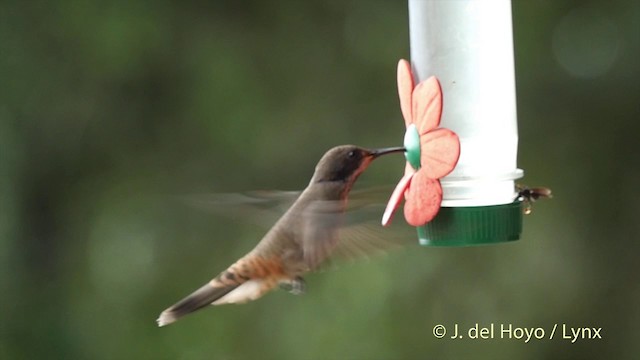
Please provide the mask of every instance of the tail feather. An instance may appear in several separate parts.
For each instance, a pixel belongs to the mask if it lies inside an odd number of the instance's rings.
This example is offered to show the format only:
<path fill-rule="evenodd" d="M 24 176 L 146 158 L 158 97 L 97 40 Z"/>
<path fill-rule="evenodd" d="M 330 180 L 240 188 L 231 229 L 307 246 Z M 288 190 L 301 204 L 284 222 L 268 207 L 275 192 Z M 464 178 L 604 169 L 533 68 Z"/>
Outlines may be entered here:
<path fill-rule="evenodd" d="M 207 283 L 199 289 L 172 306 L 162 312 L 157 320 L 158 326 L 160 327 L 171 324 L 180 318 L 192 312 L 212 304 L 214 302 L 238 287 L 239 284 L 232 284 L 218 287 L 214 286 L 210 283 Z"/>
<path fill-rule="evenodd" d="M 254 300 L 260 297 L 277 285 L 285 275 L 283 274 L 280 259 L 268 259 L 250 254 L 242 258 L 205 285 L 177 303 L 162 312 L 156 322 L 160 327 L 173 323 L 183 316 L 209 305 L 236 304 Z"/>

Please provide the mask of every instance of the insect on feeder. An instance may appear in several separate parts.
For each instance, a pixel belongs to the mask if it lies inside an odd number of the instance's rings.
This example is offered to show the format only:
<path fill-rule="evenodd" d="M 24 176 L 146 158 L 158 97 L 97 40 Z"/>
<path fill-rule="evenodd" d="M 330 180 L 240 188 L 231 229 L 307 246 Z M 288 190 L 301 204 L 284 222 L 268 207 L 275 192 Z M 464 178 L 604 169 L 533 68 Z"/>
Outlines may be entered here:
<path fill-rule="evenodd" d="M 409 0 L 409 12 L 411 63 L 401 60 L 398 67 L 398 86 L 402 111 L 407 127 L 405 138 L 407 165 L 405 175 L 396 188 L 383 217 L 383 224 L 387 224 L 401 199 L 405 198 L 405 219 L 416 227 L 420 244 L 431 246 L 453 246 L 487 244 L 518 240 L 521 234 L 524 199 L 516 189 L 515 180 L 523 177 L 523 171 L 516 166 L 518 141 L 511 8 L 511 0 L 465 0 L 449 1 Z"/>

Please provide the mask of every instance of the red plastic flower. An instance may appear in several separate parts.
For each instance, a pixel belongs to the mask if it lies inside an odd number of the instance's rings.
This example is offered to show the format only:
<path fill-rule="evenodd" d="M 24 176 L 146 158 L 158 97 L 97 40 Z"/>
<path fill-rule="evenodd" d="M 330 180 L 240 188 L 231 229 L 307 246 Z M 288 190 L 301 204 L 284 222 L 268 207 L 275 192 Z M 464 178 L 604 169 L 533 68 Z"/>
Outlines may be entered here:
<path fill-rule="evenodd" d="M 407 129 L 405 136 L 405 142 L 407 162 L 405 168 L 405 173 L 393 192 L 383 215 L 382 224 L 387 225 L 390 221 L 404 194 L 405 200 L 404 213 L 406 221 L 412 226 L 421 226 L 432 220 L 439 211 L 442 200 L 442 189 L 439 179 L 449 174 L 456 166 L 460 153 L 460 143 L 457 135 L 451 130 L 439 127 L 442 110 L 442 92 L 439 82 L 436 77 L 431 77 L 414 87 L 410 64 L 407 60 L 400 60 L 398 64 L 397 82 L 401 108 Z"/>

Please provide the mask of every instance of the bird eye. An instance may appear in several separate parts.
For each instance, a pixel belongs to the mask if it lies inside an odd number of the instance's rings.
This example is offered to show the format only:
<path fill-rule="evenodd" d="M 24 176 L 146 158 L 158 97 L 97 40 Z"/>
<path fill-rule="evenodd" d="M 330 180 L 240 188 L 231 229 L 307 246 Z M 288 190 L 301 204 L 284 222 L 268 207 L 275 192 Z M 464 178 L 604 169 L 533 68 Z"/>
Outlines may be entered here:
<path fill-rule="evenodd" d="M 347 156 L 350 158 L 353 158 L 355 156 L 355 152 L 354 151 L 350 151 Z"/>

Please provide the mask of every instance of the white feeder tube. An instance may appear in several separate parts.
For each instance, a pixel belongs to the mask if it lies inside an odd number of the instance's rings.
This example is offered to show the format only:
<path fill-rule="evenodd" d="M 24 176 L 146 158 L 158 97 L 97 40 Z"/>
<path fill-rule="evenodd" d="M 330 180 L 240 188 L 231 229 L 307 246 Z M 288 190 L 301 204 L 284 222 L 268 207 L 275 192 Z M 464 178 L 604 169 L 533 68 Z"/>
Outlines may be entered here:
<path fill-rule="evenodd" d="M 450 175 L 442 179 L 443 193 L 442 206 L 450 207 L 499 205 L 513 202 L 516 196 L 514 180 L 523 176 L 523 172 L 516 166 L 518 141 L 511 8 L 511 0 L 409 0 L 411 60 L 416 83 L 434 75 L 440 80 L 443 92 L 443 112 L 441 126 L 457 132 L 461 142 L 461 154 L 457 166 Z"/>

